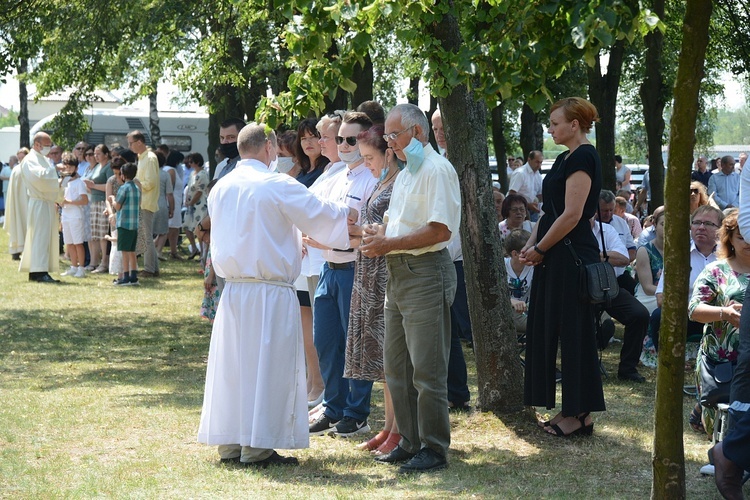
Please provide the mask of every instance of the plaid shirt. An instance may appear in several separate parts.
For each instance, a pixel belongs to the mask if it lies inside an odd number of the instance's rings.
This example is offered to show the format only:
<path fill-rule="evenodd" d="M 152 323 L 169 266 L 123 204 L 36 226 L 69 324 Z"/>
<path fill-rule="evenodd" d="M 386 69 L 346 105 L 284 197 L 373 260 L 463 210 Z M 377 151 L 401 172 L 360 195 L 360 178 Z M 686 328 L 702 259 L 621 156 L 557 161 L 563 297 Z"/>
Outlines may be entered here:
<path fill-rule="evenodd" d="M 116 200 L 121 206 L 117 213 L 117 227 L 125 229 L 134 230 L 138 230 L 138 224 L 140 205 L 141 194 L 134 182 L 131 179 L 121 186 L 117 192 Z"/>

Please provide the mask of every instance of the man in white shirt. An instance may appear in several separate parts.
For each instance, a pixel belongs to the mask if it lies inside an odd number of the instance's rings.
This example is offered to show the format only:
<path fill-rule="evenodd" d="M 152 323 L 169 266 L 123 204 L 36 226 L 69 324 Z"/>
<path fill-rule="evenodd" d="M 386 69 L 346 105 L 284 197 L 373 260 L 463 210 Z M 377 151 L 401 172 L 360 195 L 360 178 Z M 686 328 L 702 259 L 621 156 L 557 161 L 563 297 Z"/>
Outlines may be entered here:
<path fill-rule="evenodd" d="M 619 322 L 624 325 L 623 345 L 621 350 L 618 368 L 618 379 L 640 383 L 645 382 L 645 378 L 637 372 L 637 368 L 643 343 L 649 323 L 649 314 L 647 309 L 627 290 L 621 287 L 617 297 L 612 300 L 609 306 L 604 307 L 604 311 Z M 592 231 L 602 252 L 602 236 L 600 231 L 604 230 L 604 242 L 608 256 L 618 278 L 623 274 L 630 261 L 624 244 L 614 228 L 608 224 L 601 224 L 592 219 Z"/>
<path fill-rule="evenodd" d="M 611 226 L 616 230 L 626 249 L 628 257 L 631 263 L 635 259 L 636 253 L 636 245 L 627 222 L 622 218 L 614 214 L 616 205 L 614 193 L 608 190 L 601 190 L 599 202 L 599 213 L 596 217 Z M 620 287 L 625 289 L 634 295 L 636 283 L 634 279 L 629 272 L 624 271 L 618 277 L 618 283 Z"/>
<path fill-rule="evenodd" d="M 542 199 L 542 179 L 540 171 L 544 156 L 541 151 L 531 151 L 528 156 L 527 163 L 521 167 L 513 171 L 510 177 L 508 194 L 516 193 L 522 195 L 526 199 L 530 216 L 530 221 L 535 222 L 538 220 L 540 211 L 540 203 Z"/>
<path fill-rule="evenodd" d="M 325 263 L 314 295 L 313 318 L 314 343 L 319 357 L 321 373 L 325 385 L 323 401 L 324 411 L 309 426 L 310 435 L 330 433 L 343 437 L 349 437 L 370 431 L 367 421 L 370 411 L 370 401 L 372 381 L 349 379 L 344 378 L 345 351 L 356 256 L 356 251 L 348 246 L 333 248 L 319 245 L 312 239 L 306 239 L 307 244 L 324 250 Z M 336 138 L 339 158 L 348 166 L 332 177 L 328 200 L 343 203 L 359 212 L 364 208 L 377 182 L 362 160 L 357 142 L 357 135 L 371 126 L 372 122 L 364 113 L 346 112 Z"/>
<path fill-rule="evenodd" d="M 404 463 L 398 471 L 404 473 L 437 470 L 447 466 L 446 456 L 450 437 L 446 380 L 450 346 L 450 308 L 456 291 L 456 272 L 447 248 L 449 240 L 459 231 L 461 208 L 460 189 L 457 174 L 449 161 L 437 153 L 428 142 L 429 124 L 423 112 L 414 104 L 400 104 L 391 109 L 386 120 L 384 137 L 399 159 L 407 164 L 396 179 L 390 205 L 385 217 L 385 223 L 366 226 L 361 251 L 367 256 L 385 256 L 388 272 L 385 307 L 384 370 L 393 401 L 395 415 L 402 438 L 398 447 L 388 454 L 376 457 L 376 461 L 387 463 Z"/>
<path fill-rule="evenodd" d="M 717 260 L 716 254 L 717 234 L 724 217 L 721 211 L 710 205 L 706 205 L 697 208 L 691 216 L 691 235 L 690 262 L 691 268 L 689 282 L 689 298 L 692 294 L 693 288 L 696 279 L 707 265 Z M 665 279 L 663 273 L 655 292 L 657 307 L 652 313 L 650 321 L 651 335 L 655 349 L 658 350 L 661 309 Z M 704 324 L 690 320 L 688 320 L 687 333 L 686 338 L 701 336 Z"/>
<path fill-rule="evenodd" d="M 240 131 L 238 144 L 242 159 L 234 170 L 210 192 L 208 206 L 212 221 L 211 253 L 216 272 L 225 278 L 226 283 L 212 332 L 198 442 L 217 446 L 222 462 L 235 462 L 261 468 L 271 465 L 298 465 L 297 458 L 280 456 L 273 448 L 292 449 L 308 447 L 309 439 L 306 423 L 307 397 L 305 378 L 305 363 L 300 315 L 290 313 L 298 309 L 298 303 L 293 284 L 299 272 L 302 252 L 300 229 L 328 246 L 345 247 L 349 242 L 347 219 L 350 224 L 357 220 L 357 212 L 340 203 L 322 201 L 291 177 L 271 172 L 268 167 L 277 154 L 275 133 L 262 124 L 251 124 Z M 246 210 L 236 210 L 241 204 Z"/>
<path fill-rule="evenodd" d="M 740 176 L 734 169 L 734 159 L 730 154 L 721 158 L 720 167 L 720 171 L 712 175 L 708 182 L 708 194 L 713 196 L 719 208 L 723 210 L 727 208 L 737 207 L 739 203 L 739 198 Z"/>

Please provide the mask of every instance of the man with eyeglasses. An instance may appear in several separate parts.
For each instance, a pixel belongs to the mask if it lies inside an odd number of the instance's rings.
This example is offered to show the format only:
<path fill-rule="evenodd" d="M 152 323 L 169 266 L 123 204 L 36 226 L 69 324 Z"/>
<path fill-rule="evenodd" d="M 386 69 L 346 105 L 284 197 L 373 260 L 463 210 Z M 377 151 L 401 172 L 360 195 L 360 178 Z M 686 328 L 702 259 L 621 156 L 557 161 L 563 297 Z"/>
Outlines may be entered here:
<path fill-rule="evenodd" d="M 697 208 L 691 216 L 690 234 L 691 236 L 690 257 L 689 298 L 692 293 L 693 286 L 698 276 L 707 265 L 717 260 L 716 251 L 718 236 L 718 231 L 722 223 L 724 216 L 723 212 L 710 205 L 705 205 Z M 666 271 L 666 267 L 655 291 L 657 307 L 651 315 L 650 324 L 654 346 L 658 350 L 659 341 L 658 337 L 660 325 L 661 307 L 663 300 L 663 294 Z M 688 320 L 687 337 L 694 337 L 702 334 L 704 324 Z"/>
<path fill-rule="evenodd" d="M 73 150 L 74 155 L 78 161 L 78 175 L 82 177 L 90 165 L 85 156 L 85 151 L 90 147 L 86 142 L 81 141 L 76 144 Z"/>
<path fill-rule="evenodd" d="M 708 184 L 708 191 L 709 195 L 713 195 L 714 200 L 721 210 L 738 206 L 739 202 L 740 175 L 734 169 L 734 158 L 730 154 L 721 158 L 720 163 L 720 171 L 710 177 Z"/>
<path fill-rule="evenodd" d="M 390 205 L 383 223 L 364 227 L 362 251 L 366 256 L 385 256 L 388 273 L 385 308 L 384 370 L 392 396 L 396 419 L 402 438 L 398 447 L 388 454 L 376 457 L 376 461 L 386 463 L 403 463 L 398 472 L 407 473 L 441 469 L 447 466 L 446 456 L 450 441 L 450 426 L 446 385 L 450 344 L 450 308 L 456 292 L 456 271 L 447 248 L 449 240 L 460 229 L 461 201 L 458 177 L 451 163 L 432 148 L 428 141 L 429 124 L 424 113 L 414 104 L 400 104 L 391 109 L 386 120 L 384 138 L 397 157 L 407 164 L 395 181 Z"/>
<path fill-rule="evenodd" d="M 305 242 L 309 245 L 323 250 L 325 261 L 314 296 L 313 315 L 314 343 L 319 357 L 321 373 L 324 382 L 323 411 L 309 426 L 310 435 L 334 434 L 341 437 L 350 437 L 370 431 L 367 419 L 370 412 L 370 401 L 372 381 L 349 379 L 343 377 L 348 326 L 356 256 L 356 250 L 351 248 L 332 248 L 321 245 L 313 239 L 306 237 Z M 364 164 L 357 142 L 358 134 L 370 128 L 372 123 L 365 113 L 349 111 L 345 114 L 335 139 L 339 158 L 347 166 L 330 179 L 330 189 L 326 201 L 342 203 L 361 212 L 378 182 Z"/>
<path fill-rule="evenodd" d="M 542 179 L 540 171 L 544 156 L 541 151 L 531 151 L 528 156 L 527 161 L 523 166 L 514 170 L 510 177 L 508 194 L 516 193 L 522 195 L 526 200 L 531 222 L 536 222 L 539 218 L 542 187 Z"/>
<path fill-rule="evenodd" d="M 146 250 L 144 254 L 144 271 L 140 273 L 140 277 L 150 278 L 159 276 L 159 263 L 153 236 L 153 224 L 155 214 L 158 210 L 158 201 L 160 193 L 159 164 L 158 157 L 147 147 L 145 137 L 142 132 L 135 130 L 127 134 L 128 148 L 138 156 L 138 167 L 136 177 L 140 183 L 141 191 L 141 224 L 137 230 L 144 235 L 146 243 Z"/>

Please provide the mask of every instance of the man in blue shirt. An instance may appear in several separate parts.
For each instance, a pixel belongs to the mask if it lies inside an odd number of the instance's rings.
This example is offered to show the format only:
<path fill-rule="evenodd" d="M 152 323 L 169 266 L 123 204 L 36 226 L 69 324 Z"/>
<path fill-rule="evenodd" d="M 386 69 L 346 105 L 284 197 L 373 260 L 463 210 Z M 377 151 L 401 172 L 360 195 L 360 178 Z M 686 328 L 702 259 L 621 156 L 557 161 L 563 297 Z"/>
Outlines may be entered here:
<path fill-rule="evenodd" d="M 713 174 L 709 180 L 708 187 L 709 195 L 713 195 L 715 201 L 722 210 L 728 208 L 737 207 L 739 203 L 739 194 L 740 176 L 734 171 L 734 159 L 730 154 L 721 158 L 720 168 L 720 172 Z"/>

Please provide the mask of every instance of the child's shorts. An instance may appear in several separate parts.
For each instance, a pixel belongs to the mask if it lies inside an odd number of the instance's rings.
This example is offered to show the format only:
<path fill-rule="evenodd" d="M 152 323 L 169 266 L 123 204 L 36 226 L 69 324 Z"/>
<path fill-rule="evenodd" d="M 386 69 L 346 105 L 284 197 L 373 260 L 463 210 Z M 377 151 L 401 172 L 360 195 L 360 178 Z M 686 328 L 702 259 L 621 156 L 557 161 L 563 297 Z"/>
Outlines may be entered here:
<path fill-rule="evenodd" d="M 75 219 L 73 220 L 66 221 L 62 224 L 63 232 L 63 240 L 66 245 L 70 245 L 83 244 L 84 240 L 84 224 L 83 219 Z"/>
<path fill-rule="evenodd" d="M 117 229 L 117 250 L 124 252 L 135 252 L 136 248 L 136 244 L 138 232 L 137 230 L 131 230 L 119 227 Z"/>

